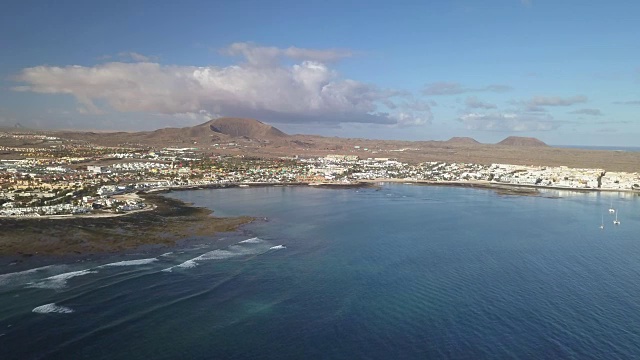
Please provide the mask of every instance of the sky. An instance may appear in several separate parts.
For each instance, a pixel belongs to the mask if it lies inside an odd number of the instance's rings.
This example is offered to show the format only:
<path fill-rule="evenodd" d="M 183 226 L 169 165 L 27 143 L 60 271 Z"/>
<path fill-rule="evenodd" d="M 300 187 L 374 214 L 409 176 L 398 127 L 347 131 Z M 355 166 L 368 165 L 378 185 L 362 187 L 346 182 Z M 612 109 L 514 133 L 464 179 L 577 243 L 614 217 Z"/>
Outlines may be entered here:
<path fill-rule="evenodd" d="M 0 12 L 0 126 L 21 126 L 44 129 L 117 130 L 128 131 L 190 126 L 223 116 L 255 118 L 292 134 L 312 134 L 356 138 L 423 140 L 445 140 L 454 136 L 468 136 L 485 143 L 495 143 L 508 136 L 532 136 L 552 145 L 640 146 L 640 2 L 636 1 L 532 0 L 324 1 L 123 1 L 27 1 L 4 0 Z"/>

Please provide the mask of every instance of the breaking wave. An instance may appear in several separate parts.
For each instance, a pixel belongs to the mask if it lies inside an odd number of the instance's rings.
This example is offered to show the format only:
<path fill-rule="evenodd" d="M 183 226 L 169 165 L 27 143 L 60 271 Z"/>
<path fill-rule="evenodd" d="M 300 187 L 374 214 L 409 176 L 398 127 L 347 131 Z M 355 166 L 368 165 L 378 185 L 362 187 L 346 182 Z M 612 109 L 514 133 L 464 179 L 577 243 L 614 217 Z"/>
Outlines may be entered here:
<path fill-rule="evenodd" d="M 239 242 L 238 244 L 250 243 L 253 244 L 258 243 L 262 243 L 265 241 L 257 237 L 255 237 L 253 238 L 247 239 Z"/>
<path fill-rule="evenodd" d="M 47 289 L 61 289 L 65 288 L 67 284 L 67 280 L 76 277 L 94 273 L 97 273 L 97 271 L 87 270 L 82 270 L 78 271 L 70 272 L 48 277 L 39 281 L 30 283 L 28 287 Z"/>
<path fill-rule="evenodd" d="M 42 271 L 49 270 L 58 265 L 50 265 L 48 266 L 40 267 L 23 271 L 4 274 L 0 275 L 0 286 L 9 285 L 17 283 L 24 284 L 24 282 L 28 280 L 35 274 Z"/>
<path fill-rule="evenodd" d="M 133 266 L 149 264 L 159 260 L 156 258 L 146 258 L 148 259 L 144 259 L 130 260 L 111 263 L 99 266 L 99 267 L 103 267 L 124 266 Z"/>
<path fill-rule="evenodd" d="M 275 250 L 286 249 L 286 246 L 284 245 L 278 245 L 270 247 L 270 250 Z"/>
<path fill-rule="evenodd" d="M 72 313 L 75 311 L 74 310 L 68 307 L 57 305 L 55 303 L 51 303 L 45 305 L 39 306 L 33 309 L 32 312 L 37 313 L 43 314 L 48 313 Z"/>
<path fill-rule="evenodd" d="M 232 245 L 225 249 L 219 249 L 208 252 L 186 261 L 180 264 L 167 268 L 161 271 L 170 272 L 175 268 L 193 268 L 197 266 L 199 262 L 213 260 L 222 260 L 237 257 L 260 254 L 270 249 L 269 244 L 264 240 L 255 237 L 238 242 L 236 245 Z M 249 245 L 256 245 L 254 246 L 247 246 Z"/>

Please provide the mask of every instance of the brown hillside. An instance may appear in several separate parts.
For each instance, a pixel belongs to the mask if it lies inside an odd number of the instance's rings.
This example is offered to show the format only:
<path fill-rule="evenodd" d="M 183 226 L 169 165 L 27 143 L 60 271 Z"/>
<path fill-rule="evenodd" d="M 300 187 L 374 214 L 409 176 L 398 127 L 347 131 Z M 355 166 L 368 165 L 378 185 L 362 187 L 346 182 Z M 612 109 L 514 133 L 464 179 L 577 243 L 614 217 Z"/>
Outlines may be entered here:
<path fill-rule="evenodd" d="M 196 144 L 206 144 L 214 142 L 227 141 L 231 138 L 236 138 L 253 139 L 263 141 L 271 141 L 286 138 L 288 135 L 273 127 L 256 120 L 251 119 L 231 118 L 221 118 L 190 127 L 176 128 L 165 128 L 149 132 L 138 133 L 143 135 L 144 142 L 149 143 L 185 144 L 189 143 Z"/>
<path fill-rule="evenodd" d="M 536 147 L 547 147 L 548 145 L 538 139 L 530 137 L 509 136 L 503 140 L 496 144 L 498 145 L 519 146 Z"/>
<path fill-rule="evenodd" d="M 176 128 L 165 128 L 149 132 L 137 133 L 143 136 L 143 142 L 148 142 L 156 144 L 160 143 L 177 144 L 212 142 L 218 141 L 225 136 L 224 135 L 215 133 L 207 128 L 198 128 L 202 125 L 192 127 Z"/>
<path fill-rule="evenodd" d="M 159 149 L 169 147 L 192 147 L 204 152 L 222 155 L 273 158 L 297 156 L 306 157 L 318 157 L 334 154 L 356 155 L 364 159 L 371 157 L 388 157 L 413 164 L 428 161 L 462 162 L 484 164 L 498 163 L 520 165 L 563 166 L 599 169 L 610 171 L 639 172 L 640 152 L 569 149 L 547 146 L 536 138 L 510 137 L 497 144 L 458 143 L 456 138 L 446 141 L 418 141 L 384 140 L 326 137 L 315 135 L 286 135 L 276 129 L 255 120 L 227 120 L 217 119 L 196 126 L 181 128 L 168 128 L 155 131 L 135 132 L 98 132 L 33 130 L 61 138 L 64 144 L 98 146 L 115 146 Z M 15 139 L 11 137 L 0 137 L 0 146 L 20 146 L 51 148 L 59 145 L 36 139 Z M 2 159 L 24 158 L 26 153 L 7 150 L 0 153 Z M 242 135 L 236 137 L 215 131 L 224 131 L 234 135 Z M 273 139 L 261 139 L 261 133 Z M 531 146 L 536 146 L 533 152 Z"/>
<path fill-rule="evenodd" d="M 478 141 L 470 137 L 453 137 L 446 141 L 446 143 L 455 144 L 481 144 Z"/>
<path fill-rule="evenodd" d="M 212 131 L 228 135 L 234 137 L 245 137 L 254 139 L 269 140 L 280 139 L 288 136 L 288 135 L 274 127 L 253 119 L 231 118 L 219 118 L 198 126 L 208 126 Z"/>

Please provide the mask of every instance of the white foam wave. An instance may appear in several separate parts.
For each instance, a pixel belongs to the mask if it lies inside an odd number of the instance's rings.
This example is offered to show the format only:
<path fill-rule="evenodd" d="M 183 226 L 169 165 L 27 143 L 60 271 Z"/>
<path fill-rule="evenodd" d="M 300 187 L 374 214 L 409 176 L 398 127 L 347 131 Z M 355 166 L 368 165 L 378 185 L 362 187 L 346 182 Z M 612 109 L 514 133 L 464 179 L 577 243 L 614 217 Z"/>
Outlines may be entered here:
<path fill-rule="evenodd" d="M 252 244 L 258 243 L 262 243 L 265 241 L 257 237 L 255 237 L 253 238 L 247 239 L 239 242 L 239 244 L 249 243 Z"/>
<path fill-rule="evenodd" d="M 243 246 L 234 245 L 227 248 L 229 249 L 219 249 L 208 252 L 186 261 L 182 263 L 163 270 L 166 272 L 171 272 L 175 268 L 193 268 L 197 266 L 199 262 L 213 260 L 222 260 L 236 257 L 259 254 L 268 250 L 268 247 L 262 246 L 247 247 Z M 257 238 L 252 238 L 251 241 L 244 240 L 244 244 L 257 244 L 266 243 L 265 241 Z"/>
<path fill-rule="evenodd" d="M 183 268 L 192 268 L 197 266 L 196 259 L 192 259 L 184 262 L 176 266 L 176 267 Z"/>
<path fill-rule="evenodd" d="M 275 250 L 286 249 L 286 246 L 284 245 L 278 245 L 270 247 L 270 250 Z"/>
<path fill-rule="evenodd" d="M 56 305 L 55 303 L 51 303 L 45 305 L 39 306 L 33 309 L 32 312 L 37 313 L 43 314 L 48 313 L 72 313 L 75 311 L 72 309 L 64 306 Z"/>
<path fill-rule="evenodd" d="M 102 265 L 99 267 L 104 267 L 123 266 L 133 266 L 149 264 L 159 260 L 156 258 L 147 258 L 145 259 L 140 259 L 123 261 Z"/>
<path fill-rule="evenodd" d="M 9 285 L 20 282 L 20 283 L 24 283 L 25 280 L 29 279 L 32 275 L 42 271 L 49 270 L 56 265 L 49 265 L 42 267 L 36 268 L 23 271 L 4 274 L 0 275 L 0 286 Z"/>
<path fill-rule="evenodd" d="M 30 283 L 30 287 L 48 289 L 61 289 L 67 286 L 67 280 L 72 278 L 89 274 L 93 273 L 97 273 L 97 271 L 87 270 L 81 270 L 79 271 L 69 272 L 49 277 L 37 282 Z"/>
<path fill-rule="evenodd" d="M 165 253 L 159 256 L 161 257 L 165 257 L 170 255 L 174 253 L 172 252 L 169 252 Z"/>
<path fill-rule="evenodd" d="M 214 250 L 203 254 L 193 259 L 193 260 L 197 261 L 210 260 L 220 260 L 242 255 L 245 253 L 251 253 L 251 251 L 246 251 L 238 250 L 234 251 L 230 250 L 218 249 L 219 250 Z"/>

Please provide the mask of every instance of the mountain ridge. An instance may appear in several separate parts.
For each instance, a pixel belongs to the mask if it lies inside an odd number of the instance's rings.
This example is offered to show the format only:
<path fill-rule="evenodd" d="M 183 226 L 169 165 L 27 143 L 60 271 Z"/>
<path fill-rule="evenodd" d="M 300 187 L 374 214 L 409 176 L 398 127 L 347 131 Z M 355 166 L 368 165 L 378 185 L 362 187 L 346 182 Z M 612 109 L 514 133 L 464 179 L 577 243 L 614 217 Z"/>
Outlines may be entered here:
<path fill-rule="evenodd" d="M 509 136 L 508 137 L 497 143 L 497 145 L 513 146 L 526 147 L 548 147 L 550 146 L 536 138 L 531 137 Z"/>

